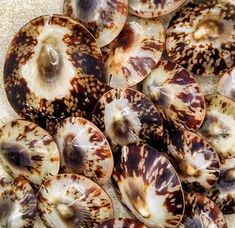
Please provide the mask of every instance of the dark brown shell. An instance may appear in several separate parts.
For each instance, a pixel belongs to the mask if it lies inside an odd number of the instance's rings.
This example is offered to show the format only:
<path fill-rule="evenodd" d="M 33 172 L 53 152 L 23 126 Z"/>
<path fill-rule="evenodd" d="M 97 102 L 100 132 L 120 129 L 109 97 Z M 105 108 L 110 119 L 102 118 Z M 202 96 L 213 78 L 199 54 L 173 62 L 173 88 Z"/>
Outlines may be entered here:
<path fill-rule="evenodd" d="M 113 158 L 112 151 L 106 138 L 100 130 L 93 124 L 89 121 L 83 118 L 79 117 L 71 117 L 62 121 L 56 125 L 56 130 L 54 136 L 56 142 L 61 156 L 60 164 L 63 172 L 72 173 L 82 174 L 90 178 L 101 185 L 103 185 L 108 181 L 111 176 L 113 169 Z"/>
<path fill-rule="evenodd" d="M 224 1 L 213 0 L 209 1 L 204 1 L 204 3 L 200 3 L 195 1 L 191 2 L 180 10 L 172 19 L 167 31 L 166 48 L 171 61 L 175 62 L 184 67 L 195 75 L 202 76 L 214 76 L 222 74 L 230 68 L 234 66 L 235 62 L 235 5 Z"/>
<path fill-rule="evenodd" d="M 152 103 L 146 96 L 136 90 L 130 89 L 113 89 L 106 93 L 101 98 L 98 102 L 93 112 L 92 120 L 104 133 L 109 140 L 110 140 L 115 152 L 115 147 L 126 145 L 130 143 L 136 143 L 142 141 L 150 143 L 155 142 L 163 136 L 163 127 L 162 120 L 157 110 Z"/>
<path fill-rule="evenodd" d="M 108 220 L 104 222 L 103 223 L 98 225 L 97 228 L 131 228 L 129 227 L 134 228 L 147 228 L 147 227 L 139 222 L 136 221 L 128 218 L 117 218 L 109 220 Z"/>
<path fill-rule="evenodd" d="M 39 191 L 38 198 L 38 211 L 41 218 L 47 227 L 57 228 L 78 227 L 93 227 L 98 224 L 104 221 L 113 217 L 113 208 L 111 200 L 105 191 L 98 185 L 94 182 L 87 178 L 83 176 L 70 174 L 62 174 L 57 176 L 54 176 L 46 181 L 42 186 Z"/>
<path fill-rule="evenodd" d="M 121 31 L 126 21 L 127 16 L 128 12 L 128 0 L 85 0 L 87 1 L 79 0 L 64 0 L 64 9 L 63 11 L 65 15 L 69 16 L 85 25 L 88 30 L 93 34 L 97 41 L 100 47 L 102 47 L 110 43 L 114 39 L 116 38 Z"/>
<path fill-rule="evenodd" d="M 121 160 L 115 164 L 113 176 L 117 190 L 123 203 L 133 214 L 137 219 L 149 227 L 176 227 L 183 217 L 184 209 L 184 199 L 182 187 L 179 178 L 170 162 L 156 150 L 144 144 L 140 143 L 141 144 L 130 144 L 123 147 L 122 152 Z"/>
<path fill-rule="evenodd" d="M 94 37 L 81 25 L 70 18 L 58 15 L 46 15 L 34 19 L 24 26 L 15 36 L 11 43 L 6 57 L 4 69 L 4 83 L 8 99 L 15 111 L 22 117 L 31 120 L 44 128 L 53 128 L 54 124 L 63 119 L 70 116 L 88 116 L 98 99 L 105 91 L 103 67 L 101 52 Z"/>
<path fill-rule="evenodd" d="M 192 131 L 196 131 L 201 125 L 204 119 L 206 110 L 205 109 L 205 100 L 199 85 L 192 75 L 189 73 L 182 67 L 176 64 L 166 61 L 161 61 L 154 70 L 142 83 L 142 92 L 150 98 L 161 113 L 165 120 L 170 120 L 174 124 L 176 128 L 185 128 Z"/>
<path fill-rule="evenodd" d="M 178 227 L 181 228 L 196 228 L 203 227 L 207 228 L 211 227 L 224 228 L 228 228 L 228 226 L 225 218 L 223 214 L 217 205 L 212 201 L 206 197 L 197 193 L 186 193 L 185 196 L 185 214 L 182 221 L 179 225 Z"/>

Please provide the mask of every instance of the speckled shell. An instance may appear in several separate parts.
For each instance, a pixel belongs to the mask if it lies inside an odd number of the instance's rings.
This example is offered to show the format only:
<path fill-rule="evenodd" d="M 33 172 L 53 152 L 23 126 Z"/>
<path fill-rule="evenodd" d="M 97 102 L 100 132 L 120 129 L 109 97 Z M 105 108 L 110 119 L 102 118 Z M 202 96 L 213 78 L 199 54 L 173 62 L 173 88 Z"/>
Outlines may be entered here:
<path fill-rule="evenodd" d="M 35 187 L 39 187 L 45 179 L 46 180 L 50 175 L 55 175 L 59 172 L 60 160 L 59 152 L 55 142 L 51 136 L 44 130 L 35 124 L 24 120 L 16 120 L 9 122 L 0 129 L 0 163 L 8 173 L 12 176 L 16 177 L 20 175 L 23 176 L 31 182 Z"/>
<path fill-rule="evenodd" d="M 103 221 L 113 217 L 113 208 L 111 200 L 105 191 L 98 185 L 94 182 L 87 178 L 79 175 L 65 174 L 60 174 L 62 175 L 55 176 L 47 180 L 41 188 L 38 195 L 38 208 L 39 214 L 43 221 L 47 227 L 55 228 L 80 227 L 93 227 L 97 224 L 103 222 Z"/>
<path fill-rule="evenodd" d="M 135 85 L 144 79 L 156 66 L 161 57 L 164 48 L 165 36 L 164 28 L 158 19 L 143 19 L 132 16 L 129 16 L 125 25 L 122 31 L 119 35 L 109 46 L 110 51 L 109 51 L 107 59 L 105 62 L 106 77 L 106 81 L 109 86 L 113 88 L 126 88 Z"/>
<path fill-rule="evenodd" d="M 214 0 L 201 3 L 195 1 L 182 8 L 172 19 L 168 28 L 167 33 L 166 46 L 168 54 L 171 60 L 181 65 L 190 71 L 195 75 L 202 76 L 212 76 L 222 74 L 235 64 L 235 28 L 234 30 L 235 22 L 235 6 L 229 3 L 224 3 Z M 199 27 L 197 27 L 203 25 L 203 22 L 205 27 Z"/>
<path fill-rule="evenodd" d="M 97 183 L 102 185 L 106 183 L 111 176 L 113 169 L 113 157 L 111 149 L 108 142 L 106 138 L 100 130 L 93 124 L 89 121 L 83 118 L 77 117 L 78 118 L 72 117 L 64 120 L 57 125 L 54 137 L 59 149 L 61 157 L 61 165 L 62 171 L 69 173 L 73 173 L 82 174 L 90 178 Z"/>
<path fill-rule="evenodd" d="M 228 98 L 218 94 L 218 95 L 215 94 L 211 95 L 207 95 L 206 98 L 207 112 L 205 120 L 202 126 L 199 130 L 198 133 L 202 135 L 215 149 L 219 155 L 222 163 L 223 163 L 225 159 L 229 159 L 230 158 L 235 157 L 235 102 Z"/>
<path fill-rule="evenodd" d="M 88 116 L 98 99 L 105 91 L 104 76 L 103 69 L 102 56 L 94 37 L 81 25 L 70 18 L 58 15 L 47 15 L 34 19 L 24 26 L 15 36 L 11 43 L 6 57 L 4 69 L 4 83 L 8 99 L 15 111 L 22 117 L 31 120 L 44 128 L 53 128 L 54 124 L 63 119 L 70 116 Z"/>
<path fill-rule="evenodd" d="M 129 0 L 129 12 L 136 15 L 140 17 L 149 18 L 157 17 L 163 15 L 167 14 L 173 11 L 182 5 L 186 0 L 163 0 L 159 1 L 153 0 Z"/>
<path fill-rule="evenodd" d="M 116 151 L 115 147 L 126 145 L 130 143 L 136 143 L 141 141 L 145 141 L 151 144 L 151 141 L 155 141 L 163 136 L 163 127 L 162 120 L 157 110 L 152 103 L 146 96 L 139 92 L 135 90 L 131 89 L 113 89 L 108 92 L 101 97 L 96 106 L 93 112 L 92 121 L 103 131 L 106 136 L 110 141 L 115 152 Z"/>
<path fill-rule="evenodd" d="M 223 76 L 220 80 L 217 89 L 217 91 L 221 94 L 230 98 L 234 101 L 235 101 L 235 67 L 233 67 L 223 75 Z"/>
<path fill-rule="evenodd" d="M 22 177 L 18 177 L 10 183 L 6 184 L 0 182 L 0 223 L 1 227 L 18 228 L 33 228 L 35 223 L 36 218 L 37 206 L 37 200 L 33 190 L 28 181 Z"/>
<path fill-rule="evenodd" d="M 185 196 L 185 214 L 183 219 L 181 223 L 178 227 L 181 228 L 193 228 L 193 227 L 197 228 L 202 227 L 207 228 L 211 227 L 216 228 L 228 228 L 226 220 L 223 214 L 217 205 L 212 201 L 206 197 L 197 193 L 186 193 Z"/>
<path fill-rule="evenodd" d="M 146 226 L 134 220 L 127 218 L 117 218 L 109 220 L 108 220 L 104 222 L 103 223 L 98 225 L 97 228 L 147 228 Z"/>
<path fill-rule="evenodd" d="M 208 142 L 196 134 L 189 131 L 179 131 L 169 131 L 167 135 L 167 147 L 168 149 L 166 155 L 169 159 L 171 163 L 174 167 L 182 182 L 185 187 L 189 189 L 195 189 L 197 186 L 209 189 L 216 183 L 219 177 L 220 171 L 220 163 L 219 158 L 216 152 Z"/>
<path fill-rule="evenodd" d="M 149 227 L 157 227 L 161 228 L 168 227 L 176 227 L 181 220 L 184 212 L 184 199 L 182 187 L 179 179 L 173 167 L 167 159 L 156 150 L 144 144 L 140 143 L 141 144 L 131 144 L 123 147 L 121 159 L 115 166 L 113 177 L 122 202 L 133 214 L 137 219 Z"/>
<path fill-rule="evenodd" d="M 166 61 L 160 61 L 155 70 L 143 81 L 142 86 L 142 92 L 150 98 L 161 113 L 165 120 L 170 120 L 176 127 L 185 128 L 192 131 L 196 131 L 201 125 L 205 117 L 205 100 L 200 87 L 192 75 L 189 73 L 182 67 L 176 64 Z"/>
<path fill-rule="evenodd" d="M 97 41 L 99 46 L 102 47 L 110 43 L 114 39 L 116 38 L 121 31 L 126 21 L 127 16 L 128 12 L 128 0 L 85 0 L 87 1 L 79 0 L 64 0 L 64 14 L 69 16 L 85 25 L 88 30 L 93 34 Z"/>

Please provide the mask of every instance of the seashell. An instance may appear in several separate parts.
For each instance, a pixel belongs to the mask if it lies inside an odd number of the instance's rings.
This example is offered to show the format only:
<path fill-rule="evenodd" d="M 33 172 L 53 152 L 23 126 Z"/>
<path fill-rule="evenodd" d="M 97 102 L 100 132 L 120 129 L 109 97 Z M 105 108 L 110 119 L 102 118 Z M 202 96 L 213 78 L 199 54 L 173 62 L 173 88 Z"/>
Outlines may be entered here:
<path fill-rule="evenodd" d="M 103 223 L 98 225 L 97 228 L 130 228 L 128 227 L 135 228 L 147 228 L 147 227 L 140 223 L 134 220 L 127 218 L 117 218 L 109 220 L 108 220 L 104 222 Z"/>

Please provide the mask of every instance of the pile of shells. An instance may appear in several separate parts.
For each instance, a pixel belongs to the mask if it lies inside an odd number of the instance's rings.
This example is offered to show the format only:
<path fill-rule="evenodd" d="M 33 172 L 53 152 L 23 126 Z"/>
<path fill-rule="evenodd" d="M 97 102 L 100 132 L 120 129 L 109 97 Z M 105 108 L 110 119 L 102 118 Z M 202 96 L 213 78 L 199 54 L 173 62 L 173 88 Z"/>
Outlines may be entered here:
<path fill-rule="evenodd" d="M 4 83 L 8 100 L 21 119 L 12 120 L 0 128 L 0 227 L 34 227 L 40 219 L 44 226 L 53 228 L 74 227 L 112 227 L 117 228 L 140 227 L 201 227 L 206 228 L 213 227 L 224 228 L 228 227 L 224 214 L 235 214 L 235 4 L 227 0 L 197 1 L 177 0 L 160 1 L 126 0 L 64 0 L 63 15 L 45 15 L 34 19 L 21 28 L 12 40 L 7 53 L 4 68 Z M 112 199 L 103 188 L 111 181 L 119 199 L 130 213 L 131 218 L 115 218 Z M 221 77 L 216 94 L 204 95 L 197 78 L 208 77 Z M 165 26 L 162 21 L 172 13 L 169 25 Z"/>

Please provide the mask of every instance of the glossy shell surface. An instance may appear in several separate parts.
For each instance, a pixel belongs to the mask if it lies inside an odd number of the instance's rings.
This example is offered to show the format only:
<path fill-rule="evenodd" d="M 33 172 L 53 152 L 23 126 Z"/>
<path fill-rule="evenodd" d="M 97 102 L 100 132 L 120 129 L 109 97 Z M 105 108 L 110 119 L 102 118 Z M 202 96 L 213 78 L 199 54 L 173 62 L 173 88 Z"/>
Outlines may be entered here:
<path fill-rule="evenodd" d="M 149 227 L 157 227 L 161 228 L 168 227 L 176 227 L 181 220 L 184 212 L 184 199 L 182 187 L 179 179 L 173 167 L 167 159 L 156 150 L 142 143 L 140 144 L 131 144 L 123 147 L 121 159 L 115 166 L 113 177 L 116 183 L 116 187 L 120 196 L 121 200 L 133 214 L 137 219 Z"/>
<path fill-rule="evenodd" d="M 85 116 L 89 115 L 94 105 L 105 90 L 103 67 L 101 52 L 94 38 L 82 25 L 67 17 L 56 15 L 48 15 L 34 19 L 24 26 L 15 36 L 11 43 L 6 57 L 4 69 L 4 82 L 7 95 L 10 103 L 16 112 L 22 117 L 30 120 L 38 124 L 44 128 L 52 128 L 55 123 L 69 116 Z"/>
<path fill-rule="evenodd" d="M 33 190 L 28 181 L 21 177 L 17 177 L 15 180 L 8 184 L 0 182 L 0 226 L 2 227 L 19 228 L 17 227 L 26 228 L 33 228 L 36 219 L 37 205 L 37 200 Z"/>
<path fill-rule="evenodd" d="M 228 228 L 226 220 L 222 212 L 216 204 L 212 201 L 206 197 L 197 193 L 186 193 L 185 196 L 185 214 L 183 219 L 181 223 L 178 227 L 181 228 L 197 228 L 201 227 L 208 228 L 212 227 L 215 228 Z"/>
<path fill-rule="evenodd" d="M 199 134 L 201 135 L 212 145 L 219 155 L 222 163 L 227 159 L 235 157 L 235 102 L 228 98 L 217 94 L 212 95 L 207 95 L 206 98 L 207 112 L 205 120 L 202 126 L 199 130 Z"/>
<path fill-rule="evenodd" d="M 167 147 L 168 149 L 166 155 L 169 159 L 171 163 L 174 167 L 182 182 L 185 186 L 193 190 L 195 187 L 199 186 L 208 189 L 212 187 L 218 180 L 220 173 L 220 163 L 219 158 L 216 152 L 208 142 L 196 134 L 189 131 L 179 131 L 169 131 L 167 139 Z"/>
<path fill-rule="evenodd" d="M 235 22 L 235 5 L 225 2 L 214 0 L 211 1 L 206 1 L 203 3 L 193 2 L 182 8 L 172 19 L 167 31 L 166 44 L 166 48 L 171 61 L 175 62 L 184 67 L 195 75 L 202 76 L 213 76 L 222 74 L 230 68 L 234 66 L 235 62 L 235 28 L 234 30 Z"/>
<path fill-rule="evenodd" d="M 73 117 L 65 119 L 56 126 L 56 132 L 54 135 L 54 137 L 59 149 L 61 157 L 61 168 L 64 172 L 71 173 L 75 173 L 82 174 L 90 178 L 96 182 L 102 185 L 106 183 L 109 179 L 112 173 L 113 169 L 113 157 L 111 149 L 108 142 L 106 138 L 100 130 L 93 124 L 89 121 L 83 118 L 77 117 L 78 118 Z"/>
<path fill-rule="evenodd" d="M 234 101 L 235 101 L 235 67 L 233 67 L 223 75 L 223 76 L 220 80 L 217 89 L 217 91 L 221 94 L 230 98 Z"/>
<path fill-rule="evenodd" d="M 84 176 L 68 174 L 60 174 L 62 175 L 55 176 L 47 180 L 41 188 L 38 195 L 38 208 L 39 214 L 41 218 L 47 227 L 59 228 L 70 227 L 94 227 L 95 224 L 103 222 L 103 221 L 113 217 L 113 208 L 111 200 L 105 191 L 98 185 L 94 182 Z"/>
<path fill-rule="evenodd" d="M 136 15 L 140 17 L 149 18 L 157 17 L 163 15 L 167 14 L 175 10 L 183 4 L 186 0 L 163 0 L 159 1 L 153 0 L 129 0 L 129 12 Z"/>
<path fill-rule="evenodd" d="M 204 119 L 205 115 L 205 101 L 200 87 L 192 75 L 189 73 L 182 67 L 176 64 L 166 61 L 161 61 L 150 75 L 143 81 L 142 86 L 142 90 L 145 95 L 149 97 L 161 113 L 166 120 L 170 120 L 176 127 L 185 128 L 189 130 L 194 131 L 198 129 L 201 125 Z"/>
<path fill-rule="evenodd" d="M 139 222 L 136 221 L 128 218 L 118 218 L 114 219 L 108 220 L 104 222 L 103 223 L 98 225 L 97 228 L 147 228 L 147 227 Z"/>
<path fill-rule="evenodd" d="M 163 129 L 162 120 L 157 110 L 154 106 L 152 102 L 144 95 L 136 90 L 130 89 L 113 89 L 108 92 L 101 97 L 96 106 L 93 112 L 92 120 L 104 133 L 109 140 L 110 140 L 113 147 L 126 145 L 130 143 L 134 143 L 142 141 L 146 141 L 150 143 L 151 141 L 155 141 L 157 137 L 163 137 Z"/>
<path fill-rule="evenodd" d="M 134 16 L 129 16 L 125 25 L 122 31 L 119 35 L 109 46 L 109 51 L 107 59 L 105 62 L 106 77 L 106 81 L 109 86 L 113 88 L 124 88 L 129 87 L 135 85 L 144 79 L 156 66 L 161 57 L 164 48 L 165 36 L 164 28 L 158 19 L 144 19 L 138 18 Z"/>
<path fill-rule="evenodd" d="M 12 176 L 16 177 L 20 175 L 25 177 L 27 179 L 33 184 L 38 187 L 42 184 L 42 182 L 52 175 L 56 175 L 59 171 L 60 161 L 59 151 L 52 137 L 44 130 L 35 124 L 24 120 L 15 120 L 10 122 L 3 126 L 0 130 L 0 163 L 8 173 Z"/>
<path fill-rule="evenodd" d="M 85 0 L 87 1 L 79 0 L 64 0 L 64 14 L 71 17 L 85 25 L 88 30 L 93 34 L 97 41 L 100 47 L 102 47 L 110 43 L 114 39 L 116 38 L 121 31 L 126 21 L 127 16 L 128 12 L 128 0 Z"/>

